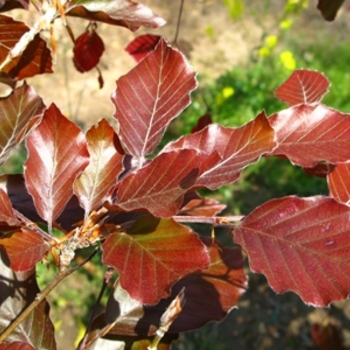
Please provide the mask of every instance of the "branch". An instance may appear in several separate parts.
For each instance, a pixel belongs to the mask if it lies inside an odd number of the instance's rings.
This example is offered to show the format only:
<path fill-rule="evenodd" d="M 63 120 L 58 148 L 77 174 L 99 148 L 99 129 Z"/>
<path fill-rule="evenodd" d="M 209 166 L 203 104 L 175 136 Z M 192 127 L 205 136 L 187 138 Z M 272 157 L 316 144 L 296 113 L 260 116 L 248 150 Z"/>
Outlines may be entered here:
<path fill-rule="evenodd" d="M 176 222 L 185 223 L 205 223 L 210 224 L 216 226 L 225 226 L 223 227 L 231 226 L 241 221 L 244 217 L 245 216 L 237 216 L 217 217 L 195 216 L 174 216 L 172 217 Z"/>
<path fill-rule="evenodd" d="M 97 247 L 91 255 L 81 263 L 71 269 L 67 270 L 60 270 L 54 278 L 45 288 L 41 293 L 38 293 L 33 302 L 6 328 L 0 335 L 0 343 L 3 343 L 10 334 L 14 331 L 17 326 L 27 318 L 30 314 L 46 297 L 64 278 L 68 276 L 74 272 L 86 263 L 96 254 L 100 247 Z"/>

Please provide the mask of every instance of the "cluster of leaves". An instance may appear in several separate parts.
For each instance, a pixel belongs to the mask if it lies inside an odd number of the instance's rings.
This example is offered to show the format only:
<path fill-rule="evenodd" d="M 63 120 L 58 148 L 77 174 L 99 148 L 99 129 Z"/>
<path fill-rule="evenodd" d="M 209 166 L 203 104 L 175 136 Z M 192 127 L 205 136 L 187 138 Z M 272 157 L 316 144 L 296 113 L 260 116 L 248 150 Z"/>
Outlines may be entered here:
<path fill-rule="evenodd" d="M 4 163 L 24 139 L 28 153 L 23 175 L 4 174 L 0 176 L 1 274 L 0 349 L 57 349 L 45 295 L 62 279 L 80 267 L 73 264 L 75 250 L 93 246 L 102 250 L 102 263 L 118 273 L 104 314 L 94 317 L 79 349 L 106 348 L 112 340 L 114 348 L 168 349 L 178 333 L 198 328 L 212 320 L 221 320 L 234 307 L 247 286 L 241 249 L 221 246 L 216 240 L 203 237 L 184 224 L 192 222 L 227 226 L 238 244 L 246 251 L 252 271 L 265 274 L 271 287 L 278 292 L 293 290 L 308 304 L 324 306 L 347 297 L 350 292 L 348 257 L 350 231 L 348 202 L 350 194 L 348 177 L 350 154 L 350 117 L 319 103 L 329 88 L 328 80 L 320 73 L 304 70 L 295 71 L 276 92 L 276 96 L 290 107 L 268 117 L 264 111 L 242 127 L 234 128 L 212 124 L 208 118 L 201 120 L 191 134 L 169 143 L 157 153 L 157 148 L 168 126 L 190 103 L 190 94 L 197 86 L 194 72 L 183 55 L 160 37 L 144 36 L 136 40 L 127 50 L 140 61 L 137 66 L 117 81 L 117 86 L 111 97 L 118 125 L 117 132 L 107 120 L 102 120 L 84 134 L 75 123 L 67 119 L 55 104 L 46 106 L 33 88 L 24 83 L 1 101 L 0 163 Z M 16 38 L 0 50 L 2 77 L 14 87 L 19 79 L 51 70 L 51 53 L 39 35 L 56 16 L 73 15 L 136 29 L 140 25 L 158 25 L 163 22 L 146 8 L 127 0 L 101 2 L 73 0 L 67 3 L 52 3 L 46 13 L 50 22 L 39 21 L 32 31 L 24 27 L 16 37 L 16 29 L 25 25 L 0 15 L 0 23 L 5 29 L 0 39 L 3 44 L 11 31 Z M 267 202 L 244 218 L 217 217 L 225 206 L 214 200 L 202 197 L 196 192 L 203 188 L 213 190 L 237 180 L 244 168 L 259 160 L 263 156 L 283 156 L 312 174 L 327 176 L 331 196 L 303 198 L 292 196 Z M 35 280 L 35 266 L 48 258 L 51 253 L 59 270 L 57 277 L 41 293 Z M 80 70 L 93 67 L 99 59 L 83 60 L 79 47 L 92 47 L 87 40 L 77 40 L 75 63 Z M 22 6 L 26 3 L 9 0 L 2 5 L 5 9 Z M 95 26 L 91 25 L 88 30 L 100 52 L 103 45 L 94 35 Z"/>

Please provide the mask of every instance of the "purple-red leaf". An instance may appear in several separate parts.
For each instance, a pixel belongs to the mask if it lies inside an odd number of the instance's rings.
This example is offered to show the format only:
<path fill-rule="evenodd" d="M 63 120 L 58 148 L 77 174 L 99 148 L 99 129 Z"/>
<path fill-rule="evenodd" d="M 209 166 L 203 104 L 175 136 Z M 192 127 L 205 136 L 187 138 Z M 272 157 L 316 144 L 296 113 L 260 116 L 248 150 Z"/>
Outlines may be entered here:
<path fill-rule="evenodd" d="M 117 137 L 113 129 L 105 119 L 102 119 L 96 127 L 92 127 L 86 134 L 87 145 L 90 156 L 90 163 L 80 176 L 76 180 L 74 184 L 74 191 L 86 213 L 99 208 L 103 203 L 109 190 L 115 185 L 118 175 L 123 168 L 122 162 L 123 156 L 117 150 L 115 146 L 115 141 Z"/>
<path fill-rule="evenodd" d="M 0 346 L 0 350 L 36 350 L 30 344 L 23 342 L 15 341 L 17 342 L 7 343 L 1 343 Z"/>
<path fill-rule="evenodd" d="M 180 138 L 179 140 L 166 146 L 163 152 L 179 149 L 198 149 L 209 154 L 215 151 L 222 157 L 219 161 L 206 169 L 200 175 L 196 181 L 195 186 L 215 189 L 221 186 L 235 181 L 239 178 L 241 170 L 247 166 L 255 162 L 264 154 L 272 151 L 276 145 L 275 138 L 275 133 L 268 121 L 264 112 L 261 112 L 254 120 L 239 128 L 226 128 L 216 124 L 212 124 L 200 132 Z"/>
<path fill-rule="evenodd" d="M 36 93 L 33 88 L 26 84 L 14 90 L 8 97 L 0 99 L 0 109 L 1 107 L 0 120 L 1 129 L 0 138 L 0 164 L 2 164 L 12 153 L 18 145 L 29 133 L 32 129 L 40 120 L 45 110 L 45 106 L 41 98 Z"/>
<path fill-rule="evenodd" d="M 180 215 L 197 216 L 202 216 L 211 217 L 216 215 L 225 209 L 227 206 L 213 199 L 209 198 L 196 198 L 191 200 L 182 207 L 179 213 Z"/>
<path fill-rule="evenodd" d="M 73 60 L 75 66 L 79 72 L 86 72 L 96 67 L 105 49 L 103 41 L 94 29 L 92 29 L 85 32 L 78 37 L 75 42 L 73 51 L 74 55 Z"/>
<path fill-rule="evenodd" d="M 15 8 L 28 10 L 29 6 L 29 0 L 1 0 L 0 3 L 0 12 L 7 12 Z"/>
<path fill-rule="evenodd" d="M 22 229 L 23 230 L 10 234 L 6 235 L 0 239 L 0 246 L 2 246 L 6 252 L 11 264 L 11 268 L 15 271 L 19 272 L 32 270 L 34 268 L 37 262 L 41 261 L 46 253 L 50 248 L 50 244 L 42 239 L 39 235 L 30 230 Z"/>
<path fill-rule="evenodd" d="M 211 156 L 194 150 L 184 149 L 161 154 L 151 161 L 148 165 L 125 178 L 121 183 L 118 188 L 116 205 L 122 209 L 128 211 L 140 209 L 146 209 L 155 216 L 164 217 L 168 217 L 176 214 L 182 203 L 184 194 L 195 184 L 198 177 L 204 170 L 218 162 L 219 156 L 215 151 Z"/>
<path fill-rule="evenodd" d="M 206 268 L 210 262 L 207 250 L 196 234 L 187 227 L 179 224 L 171 219 L 162 219 L 146 216 L 137 220 L 127 233 L 115 233 L 110 235 L 103 244 L 103 263 L 114 267 L 120 276 L 121 286 L 129 293 L 131 297 L 145 304 L 155 304 L 162 298 L 168 296 L 172 285 L 187 274 Z"/>
<path fill-rule="evenodd" d="M 135 60 L 137 62 L 139 62 L 151 52 L 153 51 L 159 42 L 161 38 L 159 35 L 158 35 L 147 34 L 136 37 L 132 42 L 129 43 L 125 49 L 125 51 L 129 53 Z"/>
<path fill-rule="evenodd" d="M 0 223 L 6 223 L 10 226 L 16 226 L 20 224 L 20 222 L 15 216 L 13 212 L 12 204 L 9 198 L 4 190 L 0 188 Z"/>
<path fill-rule="evenodd" d="M 210 114 L 208 113 L 206 113 L 198 119 L 197 124 L 191 129 L 191 133 L 193 134 L 202 130 L 209 125 L 212 124 L 212 119 Z"/>
<path fill-rule="evenodd" d="M 278 98 L 282 101 L 286 103 L 291 106 L 301 104 L 310 104 L 316 102 L 320 102 L 323 97 L 327 92 L 330 84 L 327 78 L 321 73 L 315 71 L 305 70 L 295 70 L 289 78 L 277 89 L 275 93 Z"/>
<path fill-rule="evenodd" d="M 130 154 L 141 159 L 146 155 L 153 152 L 161 140 L 168 124 L 190 103 L 190 93 L 197 85 L 195 74 L 183 54 L 169 46 L 162 38 L 156 49 L 143 60 L 131 71 L 117 81 L 117 90 L 112 95 L 112 100 L 116 107 L 115 116 L 118 120 L 120 128 L 119 136 Z"/>
<path fill-rule="evenodd" d="M 51 52 L 48 48 L 45 40 L 42 39 L 38 33 L 19 57 L 16 57 L 1 70 L 11 78 L 20 80 L 26 78 L 39 74 L 46 73 L 52 73 L 52 61 Z M 15 21 L 10 17 L 0 15 L 0 64 L 4 61 L 9 52 L 29 29 L 23 22 Z"/>
<path fill-rule="evenodd" d="M 164 19 L 156 15 L 147 7 L 139 3 L 129 0 L 101 0 L 97 1 L 91 0 L 71 0 L 68 5 L 67 15 L 79 17 L 87 19 L 91 21 L 100 21 L 109 24 L 123 26 L 128 28 L 133 31 L 136 31 L 139 27 L 144 26 L 154 28 L 160 27 L 166 23 Z"/>
<path fill-rule="evenodd" d="M 328 185 L 330 191 L 330 195 L 334 198 L 339 202 L 349 205 L 350 203 L 350 163 L 340 163 L 327 175 L 327 179 Z"/>
<path fill-rule="evenodd" d="M 52 223 L 60 214 L 73 194 L 73 184 L 75 179 L 84 169 L 88 165 L 89 159 L 85 137 L 77 125 L 70 121 L 62 115 L 56 105 L 52 104 L 45 114 L 40 124 L 32 133 L 27 140 L 28 158 L 25 165 L 25 172 L 24 174 L 28 191 L 32 196 L 39 215 L 48 222 L 50 228 Z"/>
<path fill-rule="evenodd" d="M 270 286 L 278 293 L 293 291 L 299 295 L 305 303 L 317 306 L 326 306 L 331 302 L 347 298 L 350 292 L 350 282 L 348 277 L 350 273 L 350 209 L 346 206 L 337 202 L 333 199 L 319 196 L 307 198 L 288 197 L 270 201 L 259 207 L 246 217 L 242 223 L 234 229 L 234 241 L 241 245 L 248 255 L 250 267 L 253 272 L 262 273 L 267 277 Z"/>
<path fill-rule="evenodd" d="M 350 114 L 344 114 L 320 104 L 314 104 L 310 105 L 300 105 L 289 108 L 276 114 L 269 118 L 270 123 L 276 132 L 278 145 L 272 154 L 279 155 L 284 155 L 293 163 L 305 167 L 314 167 L 320 161 L 325 161 L 331 163 L 347 162 L 350 158 Z"/>
<path fill-rule="evenodd" d="M 324 19 L 328 21 L 332 21 L 334 20 L 339 9 L 342 5 L 344 1 L 345 0 L 319 0 L 318 3 L 317 7 L 320 11 Z"/>
<path fill-rule="evenodd" d="M 9 262 L 4 252 L 0 249 L 0 273 L 1 287 L 0 310 L 0 333 L 2 333 L 13 321 L 17 319 L 19 314 L 30 304 L 34 301 L 40 291 L 36 282 L 36 274 L 34 269 L 26 272 L 14 272 L 9 266 Z M 16 342 L 20 342 L 30 344 L 33 348 L 23 348 L 27 350 L 34 348 L 35 349 L 56 350 L 56 346 L 54 334 L 54 328 L 49 316 L 50 307 L 45 299 L 36 307 L 26 319 L 22 321 L 6 339 L 9 344 Z"/>

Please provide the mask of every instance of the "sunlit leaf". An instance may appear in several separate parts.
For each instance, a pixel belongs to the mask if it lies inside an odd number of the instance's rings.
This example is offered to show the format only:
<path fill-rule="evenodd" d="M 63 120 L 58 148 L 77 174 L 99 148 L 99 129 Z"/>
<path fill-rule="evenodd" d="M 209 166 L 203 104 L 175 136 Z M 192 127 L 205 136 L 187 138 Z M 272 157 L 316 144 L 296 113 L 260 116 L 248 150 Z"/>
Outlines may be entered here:
<path fill-rule="evenodd" d="M 141 159 L 146 155 L 153 152 L 161 140 L 168 125 L 190 102 L 190 93 L 197 85 L 195 74 L 183 54 L 169 46 L 162 38 L 155 50 L 124 76 L 117 81 L 117 90 L 112 96 L 112 100 L 116 107 L 115 116 L 118 120 L 120 126 L 119 135 L 121 140 L 131 155 Z"/>
<path fill-rule="evenodd" d="M 75 66 L 79 72 L 86 72 L 96 67 L 104 51 L 104 44 L 101 38 L 95 30 L 87 30 L 76 39 L 74 45 L 73 54 L 74 52 L 73 61 Z"/>
<path fill-rule="evenodd" d="M 16 319 L 26 306 L 32 302 L 40 291 L 36 282 L 36 275 L 34 270 L 23 272 L 15 272 L 9 268 L 9 264 L 4 252 L 0 251 L 0 288 L 1 292 L 0 297 L 0 332 L 2 332 L 12 321 Z M 6 341 L 10 343 L 15 342 L 21 342 L 30 344 L 34 349 L 47 350 L 56 350 L 56 345 L 54 335 L 54 328 L 49 316 L 49 306 L 45 299 L 39 306 L 35 308 L 31 314 L 16 328 L 12 334 L 7 337 Z"/>
<path fill-rule="evenodd" d="M 41 38 L 38 33 L 20 56 L 15 58 L 3 68 L 2 72 L 6 73 L 9 77 L 19 80 L 39 74 L 52 72 L 52 61 L 51 52 L 48 48 L 45 40 Z M 10 17 L 0 15 L 0 64 L 4 61 L 10 51 L 20 39 L 24 33 L 25 33 L 30 29 L 23 22 L 15 21 Z"/>
<path fill-rule="evenodd" d="M 126 233 L 115 233 L 110 235 L 103 244 L 103 263 L 114 267 L 120 275 L 121 286 L 129 293 L 132 298 L 147 304 L 155 304 L 162 298 L 168 296 L 172 285 L 187 274 L 207 267 L 209 263 L 209 257 L 206 249 L 196 234 L 187 227 L 179 224 L 171 219 L 159 219 L 148 216 L 140 218 Z"/>
<path fill-rule="evenodd" d="M 225 209 L 226 205 L 220 203 L 220 202 L 210 198 L 197 198 L 191 200 L 182 207 L 179 213 L 180 215 L 199 216 L 204 216 L 211 217 L 216 215 Z"/>
<path fill-rule="evenodd" d="M 348 277 L 350 270 L 350 209 L 330 198 L 320 196 L 307 198 L 287 197 L 270 201 L 255 209 L 234 231 L 234 240 L 243 247 L 248 256 L 250 267 L 253 272 L 262 273 L 267 277 L 270 286 L 278 293 L 293 291 L 301 297 L 305 303 L 317 306 L 326 306 L 331 302 L 347 298 L 350 292 L 350 283 Z"/>
<path fill-rule="evenodd" d="M 133 41 L 129 43 L 125 49 L 125 51 L 129 53 L 135 60 L 137 62 L 139 62 L 151 52 L 153 51 L 159 42 L 161 38 L 159 35 L 147 34 L 143 35 L 141 35 L 135 38 Z"/>
<path fill-rule="evenodd" d="M 50 244 L 42 239 L 39 235 L 31 231 L 26 229 L 21 229 L 23 230 L 6 235 L 0 239 L 0 244 L 4 249 L 10 261 L 11 267 L 13 270 L 19 272 L 31 270 L 35 266 L 37 262 L 41 261 L 44 256 L 49 249 L 50 248 Z"/>
<path fill-rule="evenodd" d="M 166 146 L 163 152 L 178 149 L 199 149 L 210 154 L 214 151 L 217 151 L 221 157 L 219 161 L 206 169 L 197 179 L 195 185 L 199 187 L 206 187 L 211 189 L 215 189 L 221 186 L 235 181 L 239 178 L 241 170 L 245 167 L 257 161 L 263 154 L 271 152 L 276 145 L 275 138 L 275 133 L 268 121 L 264 112 L 257 116 L 254 120 L 239 128 L 226 128 L 216 124 L 212 124 L 198 133 L 184 136 L 178 140 Z"/>
<path fill-rule="evenodd" d="M 314 104 L 310 105 L 300 105 L 289 108 L 276 114 L 269 118 L 271 126 L 275 129 L 277 137 L 278 145 L 272 153 L 278 155 L 284 155 L 294 164 L 306 167 L 314 167 L 320 161 L 325 161 L 332 163 L 347 162 L 350 158 L 350 118 L 349 114 L 344 114 L 320 104 Z"/>
<path fill-rule="evenodd" d="M 10 199 L 9 198 L 4 190 L 0 188 L 0 222 L 4 222 L 11 226 L 16 226 L 20 224 L 20 221 L 15 217 Z"/>
<path fill-rule="evenodd" d="M 330 190 L 330 195 L 334 198 L 339 202 L 349 205 L 350 203 L 350 163 L 341 163 L 336 166 L 333 171 L 328 174 L 327 177 L 328 186 Z"/>
<path fill-rule="evenodd" d="M 144 26 L 154 28 L 160 27 L 166 23 L 162 18 L 156 15 L 147 7 L 139 3 L 129 0 L 101 0 L 97 1 L 91 0 L 73 0 L 69 2 L 68 7 L 67 15 L 79 17 L 87 19 L 91 21 L 100 21 L 109 24 L 123 26 L 128 28 L 133 31 L 136 31 L 139 27 Z"/>
<path fill-rule="evenodd" d="M 344 2 L 344 0 L 318 0 L 318 4 L 317 7 L 321 12 L 325 20 L 332 21 L 334 20 L 339 9 L 342 5 Z"/>
<path fill-rule="evenodd" d="M 28 191 L 33 198 L 38 213 L 43 219 L 47 221 L 50 227 L 52 223 L 60 214 L 73 194 L 73 183 L 77 176 L 82 172 L 89 162 L 89 156 L 85 138 L 78 126 L 63 116 L 55 104 L 52 104 L 45 114 L 40 124 L 31 134 L 27 140 L 28 158 L 25 164 L 25 172 L 24 174 Z"/>
<path fill-rule="evenodd" d="M 106 195 L 110 189 L 116 182 L 117 176 L 121 171 L 123 167 L 122 162 L 123 156 L 117 150 L 115 146 L 115 140 L 117 137 L 113 129 L 105 119 L 102 119 L 96 127 L 92 127 L 86 134 L 87 145 L 90 156 L 90 163 L 80 176 L 76 180 L 74 184 L 74 191 L 86 213 L 97 209 L 102 205 Z"/>
<path fill-rule="evenodd" d="M 161 217 L 168 217 L 176 214 L 182 203 L 184 194 L 194 185 L 199 175 L 207 168 L 218 162 L 219 158 L 216 152 L 209 156 L 205 153 L 202 153 L 194 150 L 184 149 L 161 154 L 146 166 L 135 173 L 130 175 L 122 181 L 118 188 L 116 205 L 122 209 L 128 211 L 138 209 L 146 209 L 154 215 Z"/>
<path fill-rule="evenodd" d="M 30 344 L 23 342 L 13 342 L 11 343 L 1 343 L 0 346 L 0 350 L 35 350 Z"/>
<path fill-rule="evenodd" d="M 316 102 L 320 102 L 323 97 L 327 92 L 330 84 L 327 78 L 321 73 L 315 71 L 305 70 L 295 70 L 289 78 L 277 89 L 275 93 L 278 98 L 282 101 L 286 103 L 291 106 L 301 104 L 308 104 Z"/>
<path fill-rule="evenodd" d="M 9 157 L 19 144 L 29 133 L 32 129 L 40 120 L 45 110 L 45 106 L 41 98 L 36 93 L 33 88 L 26 84 L 14 90 L 8 97 L 0 99 L 0 106 L 1 110 L 0 117 L 0 165 Z M 31 125 L 31 121 L 35 121 L 34 125 Z"/>

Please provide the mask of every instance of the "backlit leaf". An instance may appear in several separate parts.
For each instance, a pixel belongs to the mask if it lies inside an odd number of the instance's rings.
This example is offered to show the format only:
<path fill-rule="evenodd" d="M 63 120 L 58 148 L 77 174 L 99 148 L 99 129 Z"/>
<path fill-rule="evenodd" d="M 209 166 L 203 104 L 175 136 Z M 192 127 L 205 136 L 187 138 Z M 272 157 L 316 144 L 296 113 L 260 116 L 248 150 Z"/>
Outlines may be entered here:
<path fill-rule="evenodd" d="M 187 135 L 172 143 L 165 147 L 163 152 L 167 152 L 170 150 L 192 148 L 201 150 L 204 152 L 211 153 L 216 150 L 222 158 L 219 161 L 206 169 L 197 179 L 195 185 L 199 187 L 206 187 L 211 189 L 215 189 L 221 186 L 235 181 L 239 178 L 241 170 L 247 166 L 255 162 L 265 153 L 271 152 L 276 145 L 275 138 L 275 133 L 268 121 L 264 112 L 257 116 L 254 120 L 239 128 L 226 128 L 216 124 L 212 124 L 198 133 Z"/>
<path fill-rule="evenodd" d="M 162 298 L 169 295 L 171 286 L 177 281 L 189 273 L 197 271 L 207 267 L 209 263 L 209 257 L 206 249 L 197 235 L 187 227 L 179 224 L 171 219 L 159 219 L 148 216 L 140 218 L 126 233 L 115 233 L 110 235 L 103 244 L 103 263 L 114 267 L 120 276 L 121 286 L 129 293 L 132 298 L 147 304 L 155 304 Z"/>
<path fill-rule="evenodd" d="M 36 282 L 36 275 L 35 270 L 24 272 L 15 272 L 9 268 L 8 260 L 4 252 L 0 249 L 0 288 L 1 292 L 0 297 L 0 332 L 3 332 L 6 327 L 17 318 L 24 308 L 32 302 L 40 291 Z M 10 343 L 15 342 L 21 342 L 30 344 L 34 349 L 47 350 L 56 350 L 56 345 L 54 335 L 54 328 L 49 316 L 49 306 L 45 299 L 39 306 L 35 308 L 31 314 L 16 328 L 12 334 L 7 337 L 6 341 Z"/>
<path fill-rule="evenodd" d="M 97 209 L 103 204 L 106 195 L 110 189 L 116 182 L 117 176 L 121 171 L 123 167 L 122 162 L 123 156 L 117 150 L 115 146 L 115 140 L 117 137 L 113 129 L 105 119 L 102 119 L 96 127 L 92 127 L 86 134 L 87 145 L 90 156 L 90 163 L 80 176 L 76 180 L 74 184 L 74 191 L 86 213 Z"/>
<path fill-rule="evenodd" d="M 199 216 L 204 216 L 211 217 L 216 215 L 225 209 L 226 205 L 220 203 L 220 202 L 210 198 L 197 198 L 191 200 L 182 207 L 179 213 L 180 215 Z"/>
<path fill-rule="evenodd" d="M 25 172 L 24 174 L 28 191 L 33 198 L 38 213 L 43 219 L 47 221 L 50 227 L 52 223 L 60 214 L 73 194 L 73 183 L 77 176 L 82 172 L 89 162 L 89 155 L 87 149 L 85 138 L 78 126 L 63 116 L 55 104 L 52 104 L 46 112 L 40 124 L 31 134 L 27 140 L 28 158 L 25 164 Z"/>
<path fill-rule="evenodd" d="M 293 291 L 299 295 L 304 302 L 316 306 L 326 306 L 331 302 L 347 298 L 350 292 L 350 283 L 348 277 L 350 270 L 350 209 L 331 198 L 317 196 L 308 198 L 287 197 L 270 201 L 255 209 L 234 231 L 234 240 L 243 247 L 248 256 L 250 267 L 253 272 L 262 273 L 267 277 L 270 286 L 278 293 Z"/>
<path fill-rule="evenodd" d="M 161 217 L 168 217 L 176 214 L 182 203 L 184 194 L 194 185 L 198 177 L 203 171 L 217 162 L 219 158 L 216 152 L 209 156 L 194 150 L 184 149 L 161 154 L 154 159 L 146 166 L 135 173 L 130 175 L 122 181 L 118 188 L 116 205 L 122 209 L 128 211 L 138 209 L 146 209 L 154 215 Z"/>
<path fill-rule="evenodd" d="M 323 97 L 327 92 L 330 84 L 327 78 L 321 73 L 315 71 L 305 70 L 295 70 L 289 78 L 277 89 L 275 93 L 278 98 L 282 101 L 286 103 L 291 106 L 299 104 L 308 104 L 316 102 L 320 102 Z"/>
<path fill-rule="evenodd" d="M 9 198 L 4 190 L 0 188 L 0 223 L 4 222 L 11 226 L 16 226 L 20 224 L 20 221 L 15 217 L 10 199 Z"/>
<path fill-rule="evenodd" d="M 151 52 L 153 51 L 159 42 L 161 38 L 159 35 L 145 34 L 146 35 L 141 35 L 137 37 L 131 42 L 129 43 L 125 49 L 125 51 L 129 53 L 135 60 L 137 62 L 139 62 Z"/>
<path fill-rule="evenodd" d="M 117 81 L 117 90 L 112 96 L 112 100 L 116 107 L 115 115 L 120 125 L 119 135 L 130 154 L 140 159 L 153 152 L 161 140 L 168 125 L 190 102 L 190 93 L 197 85 L 195 74 L 183 54 L 169 46 L 162 38 L 155 50 L 124 76 Z"/>
<path fill-rule="evenodd" d="M 41 261 L 44 256 L 49 249 L 50 248 L 50 244 L 42 239 L 39 235 L 29 230 L 23 229 L 14 233 L 5 235 L 4 237 L 0 238 L 0 244 L 4 249 L 10 261 L 11 267 L 13 270 L 19 272 L 31 270 L 35 266 L 37 262 Z"/>
<path fill-rule="evenodd" d="M 38 33 L 20 56 L 15 58 L 3 68 L 2 72 L 6 73 L 9 77 L 19 80 L 39 74 L 52 72 L 52 61 L 51 52 L 48 48 L 45 40 L 42 39 Z M 0 15 L 0 64 L 4 61 L 10 51 L 20 39 L 24 33 L 25 33 L 30 29 L 23 22 L 15 21 L 10 17 Z"/>
<path fill-rule="evenodd" d="M 330 190 L 330 195 L 334 198 L 339 202 L 349 205 L 350 203 L 350 163 L 340 163 L 335 167 L 333 171 L 328 174 L 327 177 L 328 186 Z"/>
<path fill-rule="evenodd" d="M 147 7 L 139 3 L 129 0 L 101 0 L 97 1 L 91 0 L 73 0 L 69 2 L 68 7 L 67 15 L 71 16 L 75 16 L 87 19 L 91 21 L 100 21 L 109 24 L 123 26 L 128 28 L 133 31 L 136 31 L 139 27 L 144 26 L 154 28 L 160 27 L 166 23 L 162 18 L 156 15 Z"/>
<path fill-rule="evenodd" d="M 1 343 L 0 346 L 0 350 L 35 350 L 30 344 L 22 342 L 13 342 L 11 343 Z"/>
<path fill-rule="evenodd" d="M 0 107 L 1 111 L 0 116 L 0 164 L 2 164 L 12 153 L 18 145 L 29 133 L 35 124 L 39 122 L 45 110 L 45 106 L 41 98 L 36 93 L 33 88 L 26 84 L 14 90 L 8 97 L 0 99 Z M 31 125 L 31 121 L 34 121 L 34 125 Z"/>
<path fill-rule="evenodd" d="M 86 72 L 96 67 L 104 51 L 104 44 L 102 40 L 95 30 L 88 30 L 77 38 L 75 42 L 73 51 L 74 55 L 73 60 L 75 66 L 79 72 Z"/>
<path fill-rule="evenodd" d="M 320 161 L 325 161 L 332 163 L 347 162 L 350 158 L 350 114 L 344 114 L 320 104 L 313 104 L 311 105 L 300 105 L 289 108 L 276 114 L 269 118 L 271 126 L 275 129 L 277 137 L 278 145 L 272 154 L 279 155 L 285 155 L 294 164 L 306 167 L 314 167 Z"/>
<path fill-rule="evenodd" d="M 339 9 L 342 5 L 344 1 L 345 0 L 319 0 L 318 3 L 317 7 L 321 12 L 325 20 L 332 21 L 334 20 Z"/>

